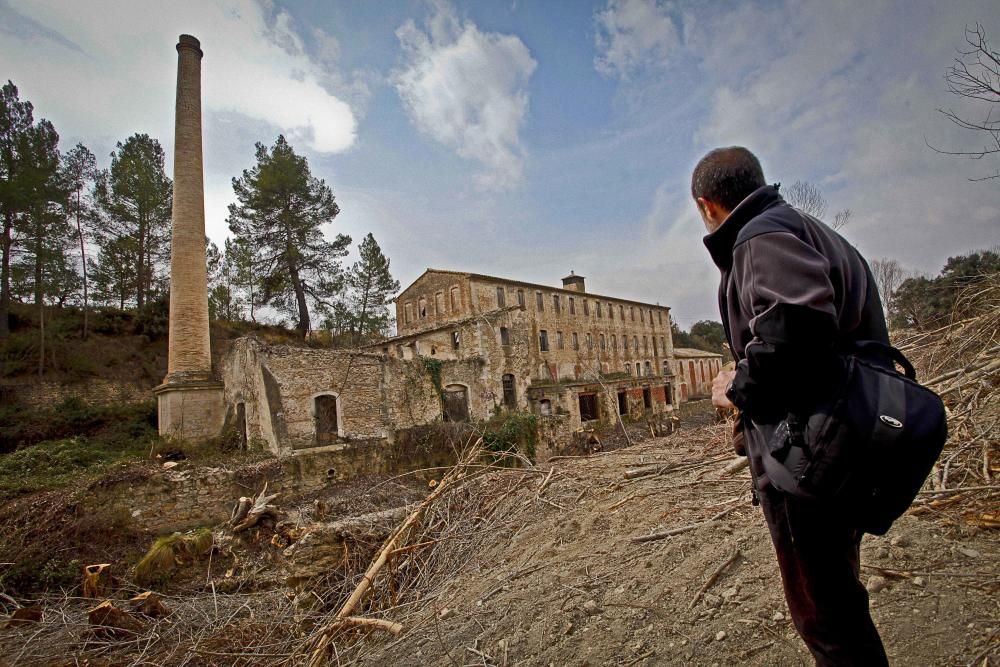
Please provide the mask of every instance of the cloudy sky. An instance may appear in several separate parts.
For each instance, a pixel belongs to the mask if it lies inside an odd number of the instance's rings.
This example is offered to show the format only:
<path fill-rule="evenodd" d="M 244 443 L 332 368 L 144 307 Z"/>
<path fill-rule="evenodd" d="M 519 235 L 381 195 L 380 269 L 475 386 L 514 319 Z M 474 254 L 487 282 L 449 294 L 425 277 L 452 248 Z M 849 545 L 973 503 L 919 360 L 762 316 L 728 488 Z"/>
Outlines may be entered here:
<path fill-rule="evenodd" d="M 571 270 L 588 278 L 588 290 L 670 305 L 682 326 L 716 316 L 713 294 L 716 276 L 701 243 L 703 229 L 688 195 L 690 170 L 706 149 L 740 143 L 758 153 L 770 181 L 808 180 L 822 189 L 832 211 L 850 207 L 854 215 L 844 232 L 869 258 L 894 257 L 912 270 L 936 274 L 948 256 L 1000 243 L 1000 182 L 971 182 L 999 165 L 936 154 L 927 144 L 952 149 L 976 148 L 982 141 L 950 124 L 937 109 L 954 109 L 984 118 L 985 108 L 965 105 L 947 92 L 944 73 L 963 43 L 966 24 L 982 23 L 1000 50 L 1000 4 L 994 0 L 839 2 L 800 0 L 725 2 L 645 0 L 519 0 L 460 2 L 405 0 L 170 0 L 0 0 L 0 69 L 60 132 L 64 150 L 83 140 L 106 166 L 115 143 L 138 131 L 152 134 L 171 152 L 177 35 L 190 32 L 202 41 L 207 228 L 217 244 L 227 236 L 226 206 L 233 200 L 231 178 L 252 165 L 254 142 L 270 144 L 282 132 L 333 190 L 343 211 L 328 229 L 355 237 L 373 232 L 404 286 L 428 266 L 488 273 L 554 285 Z"/>

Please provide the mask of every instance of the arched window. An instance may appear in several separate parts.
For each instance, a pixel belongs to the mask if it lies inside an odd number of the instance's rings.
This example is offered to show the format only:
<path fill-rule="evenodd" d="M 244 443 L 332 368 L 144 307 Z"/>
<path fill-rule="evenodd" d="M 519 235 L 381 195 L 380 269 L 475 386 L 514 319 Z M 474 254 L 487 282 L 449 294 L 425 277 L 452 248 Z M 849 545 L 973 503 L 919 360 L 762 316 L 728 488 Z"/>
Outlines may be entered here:
<path fill-rule="evenodd" d="M 316 442 L 317 446 L 329 445 L 336 441 L 341 434 L 341 408 L 338 396 L 330 392 L 313 396 L 313 412 Z"/>

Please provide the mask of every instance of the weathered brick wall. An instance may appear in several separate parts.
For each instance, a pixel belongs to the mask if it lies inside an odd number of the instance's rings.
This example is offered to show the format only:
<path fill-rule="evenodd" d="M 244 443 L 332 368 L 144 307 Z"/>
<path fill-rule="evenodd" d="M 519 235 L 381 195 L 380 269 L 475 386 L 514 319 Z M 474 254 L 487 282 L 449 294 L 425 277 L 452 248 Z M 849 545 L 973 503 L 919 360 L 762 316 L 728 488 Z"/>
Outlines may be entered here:
<path fill-rule="evenodd" d="M 144 386 L 140 383 L 116 382 L 100 379 L 93 379 L 85 381 L 72 383 L 40 382 L 21 382 L 1 385 L 0 392 L 4 403 L 18 404 L 31 409 L 45 409 L 55 407 L 68 398 L 77 398 L 91 405 L 105 405 L 125 403 L 138 403 L 153 400 L 152 386 Z"/>
<path fill-rule="evenodd" d="M 462 319 L 473 313 L 468 277 L 464 274 L 444 271 L 428 271 L 397 296 L 396 303 L 396 317 L 398 333 L 405 334 Z M 424 299 L 425 306 L 424 313 L 420 312 L 420 298 Z M 453 289 L 455 296 L 453 300 Z"/>

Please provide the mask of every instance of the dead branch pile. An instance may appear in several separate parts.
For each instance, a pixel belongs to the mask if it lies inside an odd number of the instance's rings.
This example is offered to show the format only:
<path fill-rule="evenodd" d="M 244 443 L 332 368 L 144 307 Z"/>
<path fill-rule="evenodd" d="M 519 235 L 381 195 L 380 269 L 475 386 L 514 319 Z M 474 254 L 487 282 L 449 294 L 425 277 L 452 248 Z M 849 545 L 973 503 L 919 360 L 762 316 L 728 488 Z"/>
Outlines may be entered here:
<path fill-rule="evenodd" d="M 895 342 L 918 369 L 919 380 L 941 395 L 949 411 L 949 440 L 932 474 L 928 489 L 921 494 L 912 513 L 936 516 L 949 524 L 990 528 L 1000 527 L 1000 516 L 996 511 L 996 500 L 1000 487 L 996 480 L 1000 467 L 1000 324 L 1000 274 L 994 274 L 985 280 L 967 288 L 960 295 L 954 311 L 966 315 L 946 326 L 927 332 L 906 332 Z"/>

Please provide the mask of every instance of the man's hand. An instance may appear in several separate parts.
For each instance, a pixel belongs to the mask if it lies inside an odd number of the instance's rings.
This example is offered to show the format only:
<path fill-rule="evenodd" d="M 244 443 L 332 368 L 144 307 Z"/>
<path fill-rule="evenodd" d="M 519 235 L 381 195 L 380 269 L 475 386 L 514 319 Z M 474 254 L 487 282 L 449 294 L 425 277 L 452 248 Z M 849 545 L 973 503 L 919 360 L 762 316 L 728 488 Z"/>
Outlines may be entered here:
<path fill-rule="evenodd" d="M 731 409 L 736 408 L 726 395 L 728 389 L 736 374 L 736 371 L 722 371 L 713 379 L 712 390 L 712 403 L 716 408 L 725 409 Z"/>

